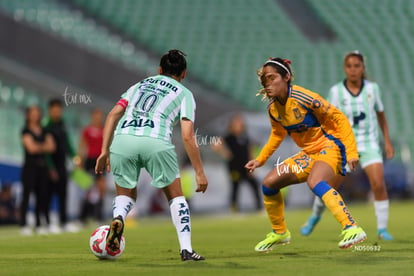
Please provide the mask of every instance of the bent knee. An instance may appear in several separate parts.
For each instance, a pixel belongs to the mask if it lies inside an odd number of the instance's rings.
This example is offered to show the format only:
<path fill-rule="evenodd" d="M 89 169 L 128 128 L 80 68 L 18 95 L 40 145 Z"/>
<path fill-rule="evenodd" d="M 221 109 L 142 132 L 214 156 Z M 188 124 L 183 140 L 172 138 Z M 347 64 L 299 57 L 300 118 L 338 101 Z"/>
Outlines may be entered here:
<path fill-rule="evenodd" d="M 274 179 L 273 179 L 270 177 L 265 177 L 263 180 L 262 185 L 268 188 L 271 188 L 274 184 L 275 186 L 275 182 Z"/>
<path fill-rule="evenodd" d="M 280 190 L 276 188 L 271 188 L 264 185 L 262 185 L 262 192 L 264 196 L 272 196 L 278 194 Z"/>
<path fill-rule="evenodd" d="M 310 177 L 307 180 L 307 184 L 310 189 L 313 189 L 320 181 L 321 183 L 321 180 L 316 178 Z"/>

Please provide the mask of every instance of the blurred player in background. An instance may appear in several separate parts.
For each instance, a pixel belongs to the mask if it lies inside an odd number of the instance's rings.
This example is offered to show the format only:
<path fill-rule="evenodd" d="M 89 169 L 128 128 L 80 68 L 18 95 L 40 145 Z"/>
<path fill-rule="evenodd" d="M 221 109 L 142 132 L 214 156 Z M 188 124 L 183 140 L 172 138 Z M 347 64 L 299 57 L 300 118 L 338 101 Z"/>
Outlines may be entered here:
<path fill-rule="evenodd" d="M 259 193 L 259 184 L 252 174 L 248 173 L 244 167 L 247 162 L 252 159 L 250 142 L 246 132 L 245 122 L 241 114 L 236 114 L 231 117 L 227 135 L 222 139 L 224 143 L 217 143 L 212 145 L 212 149 L 225 159 L 227 161 L 228 169 L 232 185 L 230 201 L 231 209 L 236 213 L 239 209 L 237 203 L 237 199 L 240 181 L 246 180 L 254 195 L 256 209 L 260 210 L 262 207 L 261 199 Z"/>
<path fill-rule="evenodd" d="M 48 234 L 50 221 L 49 218 L 49 184 L 48 169 L 46 161 L 46 153 L 52 153 L 55 149 L 55 144 L 51 134 L 41 127 L 41 111 L 39 107 L 35 106 L 31 106 L 26 109 L 26 116 L 25 125 L 22 131 L 22 142 L 24 149 L 24 163 L 22 168 L 21 177 L 23 188 L 23 193 L 20 208 L 20 223 L 22 235 L 32 235 L 32 229 L 27 225 L 26 216 L 31 193 L 34 193 L 36 203 L 35 207 L 36 229 L 38 234 Z"/>
<path fill-rule="evenodd" d="M 77 226 L 68 222 L 67 213 L 67 197 L 68 175 L 66 164 L 66 157 L 75 158 L 75 152 L 69 140 L 69 138 L 65 124 L 63 120 L 63 102 L 59 99 L 51 99 L 48 104 L 48 117 L 45 122 L 45 129 L 52 134 L 56 145 L 56 150 L 51 154 L 47 156 L 48 163 L 51 182 L 50 192 L 51 196 L 56 193 L 57 193 L 59 214 L 60 227 L 56 227 L 55 225 L 51 225 L 51 232 L 56 233 L 60 233 L 62 230 L 68 232 L 76 232 L 79 230 Z"/>
<path fill-rule="evenodd" d="M 268 234 L 265 239 L 256 245 L 255 250 L 260 252 L 269 250 L 273 245 L 289 243 L 291 236 L 284 219 L 284 203 L 280 188 L 306 181 L 313 193 L 320 197 L 342 227 L 342 238 L 338 245 L 341 248 L 347 248 L 366 239 L 365 233 L 352 217 L 339 193 L 327 184 L 336 174 L 345 174 L 345 166 L 348 161 L 351 171 L 358 165 L 358 156 L 355 139 L 346 117 L 336 108 L 316 93 L 296 85 L 290 85 L 293 78 L 290 61 L 279 58 L 274 58 L 267 61 L 257 73 L 263 88 L 260 92 L 269 100 L 268 111 L 272 128 L 268 141 L 256 159 L 248 162 L 245 167 L 251 172 L 263 165 L 279 146 L 287 134 L 303 151 L 281 162 L 277 161 L 276 167 L 268 173 L 263 182 L 264 205 L 272 225 L 273 231 Z"/>
<path fill-rule="evenodd" d="M 92 109 L 90 124 L 83 129 L 81 135 L 79 145 L 78 156 L 81 158 L 84 169 L 88 172 L 94 175 L 95 179 L 94 184 L 91 188 L 87 190 L 86 194 L 81 206 L 80 220 L 85 223 L 88 216 L 92 214 L 97 222 L 101 222 L 103 219 L 103 201 L 106 190 L 106 185 L 105 176 L 101 174 L 94 174 L 94 170 L 97 159 L 101 151 L 103 138 L 103 111 L 98 108 Z"/>
<path fill-rule="evenodd" d="M 9 182 L 5 182 L 0 184 L 0 226 L 5 225 L 15 224 L 18 223 L 18 212 L 16 206 L 16 200 L 12 188 L 13 184 Z M 29 233 L 31 233 L 32 232 L 30 228 Z"/>
<path fill-rule="evenodd" d="M 191 241 L 190 215 L 189 208 L 182 191 L 177 157 L 171 139 L 173 126 L 179 119 L 181 126 L 181 131 L 184 147 L 196 172 L 197 192 L 205 192 L 208 184 L 194 135 L 195 103 L 192 93 L 180 83 L 186 75 L 186 61 L 185 56 L 180 50 L 171 50 L 161 57 L 158 75 L 147 78 L 129 88 L 107 116 L 104 129 L 102 152 L 97 161 L 96 168 L 96 173 L 102 173 L 105 168 L 112 170 L 115 181 L 117 194 L 113 203 L 113 218 L 107 238 L 107 250 L 109 255 L 118 252 L 124 227 L 124 219 L 135 203 L 137 195 L 137 185 L 140 169 L 145 168 L 153 178 L 152 185 L 163 190 L 169 202 L 172 219 L 176 229 L 180 245 L 180 253 L 182 261 L 193 260 L 197 261 L 205 259 L 193 251 Z"/>
<path fill-rule="evenodd" d="M 381 149 L 379 143 L 378 124 L 380 127 L 384 136 L 385 146 L 385 155 L 387 159 L 391 159 L 394 154 L 394 149 L 391 142 L 386 118 L 379 88 L 377 84 L 366 79 L 364 57 L 359 51 L 347 53 L 344 59 L 344 70 L 346 75 L 346 79 L 338 83 L 331 88 L 329 95 L 329 101 L 343 112 L 348 118 L 356 138 L 361 167 L 367 175 L 374 195 L 374 204 L 377 221 L 377 233 L 380 239 L 387 240 L 393 240 L 393 238 L 387 230 L 389 207 L 389 203 L 386 186 L 384 180 L 384 173 Z M 324 209 L 324 205 L 319 198 L 315 197 L 312 215 L 301 229 L 302 235 L 309 235 L 319 221 Z M 337 190 L 345 178 L 342 176 L 338 176 L 329 184 Z"/>

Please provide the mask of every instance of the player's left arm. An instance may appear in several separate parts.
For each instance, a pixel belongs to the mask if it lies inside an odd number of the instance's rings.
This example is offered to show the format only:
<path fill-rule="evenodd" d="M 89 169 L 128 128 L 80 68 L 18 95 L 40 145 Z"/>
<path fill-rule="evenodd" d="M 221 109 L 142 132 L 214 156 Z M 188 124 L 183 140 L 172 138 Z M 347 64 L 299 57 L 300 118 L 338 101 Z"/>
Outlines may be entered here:
<path fill-rule="evenodd" d="M 380 127 L 384 137 L 384 144 L 386 156 L 387 159 L 392 159 L 394 155 L 394 147 L 393 147 L 389 133 L 388 125 L 387 122 L 386 118 L 385 113 L 384 111 L 380 112 L 377 112 L 377 117 L 378 123 Z"/>
<path fill-rule="evenodd" d="M 124 105 L 116 104 L 113 108 L 109 113 L 105 121 L 103 133 L 103 142 L 100 156 L 98 157 L 95 168 L 95 173 L 100 174 L 104 172 L 102 171 L 106 168 L 108 172 L 110 171 L 109 152 L 109 148 L 111 144 L 113 138 L 113 134 L 116 127 L 119 121 L 124 114 L 126 106 Z"/>
<path fill-rule="evenodd" d="M 393 158 L 394 154 L 394 149 L 390 138 L 388 126 L 384 110 L 384 106 L 381 97 L 381 91 L 378 85 L 379 84 L 374 83 L 374 97 L 375 101 L 374 108 L 376 112 L 377 116 L 377 120 L 383 134 L 384 138 L 384 144 L 386 156 L 387 160 Z"/>
<path fill-rule="evenodd" d="M 341 137 L 338 137 L 345 146 L 346 150 L 346 156 L 350 169 L 353 170 L 358 164 L 359 157 L 357 149 L 357 145 L 352 128 L 347 118 L 340 110 L 330 103 L 323 98 L 318 95 L 318 97 L 314 97 L 311 108 L 313 112 L 325 130 L 332 130 Z"/>

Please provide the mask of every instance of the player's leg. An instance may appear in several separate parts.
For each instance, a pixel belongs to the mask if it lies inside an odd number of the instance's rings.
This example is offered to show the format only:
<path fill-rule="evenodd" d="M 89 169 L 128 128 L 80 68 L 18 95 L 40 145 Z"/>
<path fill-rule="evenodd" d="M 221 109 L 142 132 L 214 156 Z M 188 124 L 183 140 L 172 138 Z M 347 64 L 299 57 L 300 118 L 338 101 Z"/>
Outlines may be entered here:
<path fill-rule="evenodd" d="M 96 178 L 96 183 L 98 188 L 99 198 L 98 202 L 96 204 L 96 211 L 95 216 L 97 221 L 103 221 L 103 213 L 104 199 L 106 192 L 106 179 L 105 175 L 98 175 Z"/>
<path fill-rule="evenodd" d="M 325 206 L 323 202 L 320 197 L 316 196 L 314 198 L 312 209 L 312 213 L 311 215 L 305 224 L 301 227 L 300 231 L 302 235 L 306 236 L 310 235 L 320 220 L 323 212 L 325 210 Z M 343 183 L 345 176 L 340 175 L 336 175 L 330 182 L 329 180 L 329 185 L 333 188 L 337 190 L 339 187 L 341 183 Z"/>
<path fill-rule="evenodd" d="M 116 191 L 116 196 L 113 201 L 113 219 L 110 225 L 110 230 L 106 238 L 106 247 L 108 255 L 114 255 L 118 254 L 120 247 L 120 243 L 124 228 L 124 222 L 127 215 L 133 207 L 135 203 L 137 195 L 137 191 L 136 184 L 138 180 L 140 169 L 139 163 L 137 159 L 137 154 L 134 155 L 133 151 L 130 149 L 130 155 L 126 156 L 122 154 L 111 152 L 110 157 L 110 165 L 114 176 Z M 116 141 L 119 139 L 114 139 L 113 148 L 115 151 L 119 149 L 118 145 L 120 141 Z"/>
<path fill-rule="evenodd" d="M 39 170 L 36 170 L 33 175 L 34 181 L 34 186 L 33 190 L 35 198 L 35 220 L 36 232 L 39 234 L 46 234 L 45 229 L 41 228 L 42 224 L 41 219 L 41 206 L 42 204 L 40 200 L 40 191 L 41 185 L 39 175 L 40 177 Z"/>
<path fill-rule="evenodd" d="M 116 189 L 116 196 L 113 201 L 113 218 L 110 225 L 110 230 L 107 235 L 106 240 L 106 247 L 108 255 L 115 255 L 119 253 L 120 248 L 120 244 L 124 229 L 124 222 L 127 215 L 133 207 L 136 201 L 137 191 L 136 187 L 132 188 L 128 188 L 122 187 L 115 183 Z"/>
<path fill-rule="evenodd" d="M 388 219 L 389 211 L 389 201 L 387 191 L 384 180 L 383 163 L 373 163 L 364 168 L 364 169 L 368 177 L 374 196 L 374 206 L 376 215 L 378 235 L 380 239 L 387 240 L 393 240 L 393 238 L 387 230 Z"/>
<path fill-rule="evenodd" d="M 242 179 L 246 180 L 252 191 L 254 196 L 256 206 L 256 210 L 261 210 L 262 208 L 262 200 L 259 193 L 259 183 L 255 177 L 251 174 L 244 170 L 241 175 L 242 175 Z"/>
<path fill-rule="evenodd" d="M 280 163 L 276 164 L 275 168 L 271 170 L 265 178 L 264 178 L 262 187 L 264 207 L 266 211 L 272 226 L 272 232 L 268 233 L 265 239 L 258 243 L 255 247 L 256 251 L 261 252 L 270 250 L 273 245 L 278 244 L 285 244 L 290 242 L 290 233 L 287 228 L 284 216 L 284 201 L 280 189 L 289 185 L 299 183 L 306 178 L 308 171 L 292 171 L 293 165 L 295 164 L 294 160 L 299 156 L 303 156 L 303 152 Z"/>
<path fill-rule="evenodd" d="M 230 172 L 231 181 L 231 185 L 230 206 L 231 211 L 236 212 L 238 211 L 237 198 L 239 188 L 240 180 L 240 174 L 237 170 L 231 169 Z"/>
<path fill-rule="evenodd" d="M 205 258 L 196 253 L 192 248 L 191 239 L 191 221 L 189 205 L 184 196 L 182 190 L 180 179 L 177 157 L 173 145 L 167 144 L 162 144 L 158 141 L 150 141 L 150 143 L 156 143 L 154 146 L 160 151 L 154 152 L 149 152 L 143 156 L 145 167 L 153 179 L 151 185 L 162 189 L 169 203 L 170 210 L 172 221 L 175 226 L 180 246 L 180 253 L 182 261 L 192 260 L 197 261 L 204 260 Z"/>
<path fill-rule="evenodd" d="M 32 229 L 27 225 L 27 212 L 29 204 L 30 196 L 32 189 L 34 185 L 33 180 L 33 169 L 29 166 L 24 166 L 22 170 L 22 184 L 23 186 L 22 197 L 19 210 L 20 214 L 20 220 L 21 234 L 27 236 L 32 235 L 33 233 Z"/>
<path fill-rule="evenodd" d="M 39 168 L 38 173 L 38 193 L 36 196 L 36 201 L 39 201 L 39 203 L 36 208 L 39 208 L 40 220 L 40 226 L 37 230 L 39 234 L 46 234 L 49 232 L 48 230 L 50 223 L 49 212 L 48 207 L 48 190 L 49 186 L 48 181 L 48 171 L 46 167 L 42 168 Z"/>
<path fill-rule="evenodd" d="M 64 231 L 71 232 L 76 232 L 79 230 L 75 227 L 72 228 L 72 225 L 68 224 L 67 217 L 67 193 L 68 175 L 65 164 L 64 163 L 62 164 L 56 164 L 57 173 L 59 178 L 55 184 L 56 185 L 57 193 L 59 204 L 59 217 L 60 223 L 64 230 Z"/>
<path fill-rule="evenodd" d="M 182 261 L 192 260 L 197 261 L 204 260 L 205 258 L 196 253 L 192 248 L 191 237 L 191 222 L 190 211 L 189 206 L 182 192 L 180 178 L 176 178 L 171 184 L 163 188 L 162 189 L 169 203 L 172 221 L 176 229 L 177 234 L 180 246 L 180 253 Z"/>
<path fill-rule="evenodd" d="M 308 178 L 308 185 L 314 193 L 316 195 L 321 198 L 325 205 L 331 212 L 335 218 L 341 225 L 343 230 L 342 233 L 343 238 L 338 245 L 341 248 L 347 248 L 363 241 L 366 239 L 366 235 L 362 228 L 357 226 L 356 222 L 351 215 L 340 194 L 333 188 L 327 182 L 334 177 L 335 173 L 334 168 L 338 166 L 332 166 L 335 162 L 330 163 L 334 156 L 333 152 L 330 156 L 324 156 L 323 160 L 318 160 L 314 162 L 312 170 Z"/>

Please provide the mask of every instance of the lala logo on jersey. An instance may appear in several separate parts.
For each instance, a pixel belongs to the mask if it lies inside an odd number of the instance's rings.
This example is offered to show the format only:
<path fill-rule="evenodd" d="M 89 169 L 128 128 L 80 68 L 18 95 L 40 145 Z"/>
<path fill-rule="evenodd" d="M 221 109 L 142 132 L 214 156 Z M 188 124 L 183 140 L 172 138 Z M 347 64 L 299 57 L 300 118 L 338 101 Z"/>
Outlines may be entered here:
<path fill-rule="evenodd" d="M 122 123 L 121 128 L 134 127 L 147 127 L 154 128 L 154 124 L 155 125 L 153 120 L 147 119 L 145 121 L 143 120 L 145 119 L 137 117 L 139 118 L 131 120 L 126 120 Z"/>

